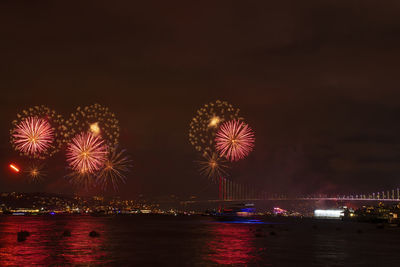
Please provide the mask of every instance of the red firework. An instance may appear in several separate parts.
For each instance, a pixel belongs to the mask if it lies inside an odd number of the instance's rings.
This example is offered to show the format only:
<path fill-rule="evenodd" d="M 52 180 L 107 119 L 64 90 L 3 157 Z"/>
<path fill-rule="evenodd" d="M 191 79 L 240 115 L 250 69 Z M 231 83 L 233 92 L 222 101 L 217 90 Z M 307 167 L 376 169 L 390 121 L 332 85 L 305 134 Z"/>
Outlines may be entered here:
<path fill-rule="evenodd" d="M 35 117 L 28 117 L 17 125 L 12 134 L 14 139 L 13 141 L 16 149 L 25 154 L 32 156 L 36 156 L 45 152 L 49 149 L 52 144 L 54 140 L 54 131 L 50 124 L 47 120 L 41 118 Z"/>
<path fill-rule="evenodd" d="M 107 158 L 107 146 L 104 141 L 104 140 L 90 132 L 85 132 L 75 136 L 70 143 L 67 148 L 67 161 L 72 169 L 77 172 L 82 173 L 94 173 L 102 168 Z"/>
<path fill-rule="evenodd" d="M 220 155 L 226 158 L 231 161 L 237 161 L 247 156 L 253 149 L 255 140 L 254 133 L 250 127 L 246 123 L 236 120 L 231 120 L 233 121 L 228 121 L 222 124 L 216 134 L 215 143 L 216 141 L 216 149 Z"/>

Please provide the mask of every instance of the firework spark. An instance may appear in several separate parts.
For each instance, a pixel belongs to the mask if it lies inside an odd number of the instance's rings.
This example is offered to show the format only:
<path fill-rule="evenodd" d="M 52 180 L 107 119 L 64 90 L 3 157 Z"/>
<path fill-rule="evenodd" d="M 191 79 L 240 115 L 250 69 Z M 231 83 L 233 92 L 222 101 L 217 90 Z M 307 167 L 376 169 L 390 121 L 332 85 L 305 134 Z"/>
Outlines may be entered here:
<path fill-rule="evenodd" d="M 216 180 L 216 179 L 227 175 L 226 168 L 227 170 L 228 166 L 224 164 L 227 162 L 216 153 L 212 152 L 213 153 L 204 153 L 203 158 L 202 160 L 198 161 L 197 161 L 200 167 L 199 169 L 201 174 L 206 176 L 211 179 Z"/>
<path fill-rule="evenodd" d="M 10 131 L 10 141 L 15 150 L 19 152 L 21 156 L 27 156 L 33 158 L 38 158 L 43 159 L 54 154 L 61 149 L 61 148 L 67 141 L 66 136 L 68 135 L 64 120 L 62 116 L 57 114 L 54 110 L 42 105 L 43 106 L 35 106 L 25 110 L 18 114 L 17 115 L 17 119 L 12 122 L 13 127 Z"/>
<path fill-rule="evenodd" d="M 125 150 L 118 151 L 116 147 L 108 153 L 108 157 L 104 164 L 104 165 L 97 177 L 97 181 L 105 191 L 111 184 L 113 187 L 114 191 L 118 191 L 118 183 L 126 183 L 126 174 L 132 166 L 131 164 L 132 162 L 129 157 L 125 155 Z"/>
<path fill-rule="evenodd" d="M 196 116 L 191 121 L 189 129 L 189 139 L 190 143 L 194 146 L 197 151 L 201 151 L 209 153 L 213 152 L 215 133 L 219 125 L 225 121 L 230 120 L 237 119 L 241 119 L 239 116 L 239 109 L 235 108 L 230 104 L 225 101 L 218 100 L 205 105 L 196 112 Z"/>
<path fill-rule="evenodd" d="M 74 171 L 64 177 L 72 184 L 77 187 L 80 187 L 85 189 L 86 190 L 87 190 L 94 187 L 96 185 L 95 180 L 95 175 L 91 173 L 88 172 Z"/>
<path fill-rule="evenodd" d="M 44 165 L 42 164 L 33 164 L 24 172 L 28 174 L 29 180 L 30 182 L 34 182 L 35 183 L 43 181 L 44 176 L 46 175 L 44 171 L 43 170 Z"/>
<path fill-rule="evenodd" d="M 19 124 L 13 132 L 14 143 L 16 150 L 17 150 L 27 155 L 30 155 L 35 157 L 46 152 L 54 141 L 54 131 L 51 127 L 50 123 L 43 119 L 36 117 L 28 117 Z"/>
<path fill-rule="evenodd" d="M 234 120 L 223 123 L 216 134 L 215 143 L 216 141 L 216 149 L 220 155 L 226 158 L 231 161 L 237 161 L 245 157 L 253 150 L 255 138 L 254 133 L 250 127 L 245 123 L 237 120 Z"/>
<path fill-rule="evenodd" d="M 99 104 L 94 104 L 83 108 L 78 107 L 75 112 L 71 114 L 70 118 L 66 122 L 68 128 L 72 136 L 75 136 L 77 133 L 90 131 L 96 136 L 101 136 L 110 147 L 114 146 L 118 144 L 119 138 L 119 122 L 114 114 L 108 108 L 103 106 Z"/>
<path fill-rule="evenodd" d="M 99 122 L 94 122 L 96 123 L 92 123 L 90 126 L 90 131 L 95 135 L 101 134 L 100 133 L 100 129 L 98 123 Z"/>
<path fill-rule="evenodd" d="M 106 160 L 107 156 L 107 146 L 102 139 L 98 136 L 96 136 L 90 132 L 83 132 L 83 133 L 76 135 L 68 146 L 67 149 L 67 161 L 72 170 L 83 174 L 88 173 L 92 174 L 102 168 Z"/>

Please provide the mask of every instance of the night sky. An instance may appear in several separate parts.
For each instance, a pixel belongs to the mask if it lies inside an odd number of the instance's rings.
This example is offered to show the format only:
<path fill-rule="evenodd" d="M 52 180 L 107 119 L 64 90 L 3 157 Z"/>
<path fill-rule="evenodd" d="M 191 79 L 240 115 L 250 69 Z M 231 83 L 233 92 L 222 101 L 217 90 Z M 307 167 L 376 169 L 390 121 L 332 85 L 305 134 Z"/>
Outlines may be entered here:
<path fill-rule="evenodd" d="M 30 185 L 22 177 L 9 173 L 8 162 L 20 160 L 8 141 L 11 122 L 22 109 L 41 104 L 47 105 L 67 117 L 76 107 L 99 103 L 107 106 L 120 118 L 121 132 L 120 146 L 128 150 L 134 162 L 134 167 L 119 195 L 134 198 L 140 193 L 150 196 L 177 195 L 212 195 L 214 185 L 198 174 L 196 163 L 197 154 L 188 141 L 189 122 L 198 108 L 210 101 L 225 100 L 240 108 L 241 114 L 256 133 L 256 147 L 249 157 L 234 165 L 230 171 L 232 180 L 253 185 L 272 193 L 366 193 L 392 189 L 400 185 L 400 78 L 398 74 L 400 58 L 400 3 L 396 1 L 292 1 L 135 1 L 78 1 L 74 3 L 69 1 L 0 1 L 0 84 L 1 95 L 0 138 L 0 158 L 1 162 L 0 191 L 23 191 L 74 192 L 72 186 L 62 178 L 65 174 L 65 157 L 62 151 L 48 161 L 48 173 L 44 184 Z"/>

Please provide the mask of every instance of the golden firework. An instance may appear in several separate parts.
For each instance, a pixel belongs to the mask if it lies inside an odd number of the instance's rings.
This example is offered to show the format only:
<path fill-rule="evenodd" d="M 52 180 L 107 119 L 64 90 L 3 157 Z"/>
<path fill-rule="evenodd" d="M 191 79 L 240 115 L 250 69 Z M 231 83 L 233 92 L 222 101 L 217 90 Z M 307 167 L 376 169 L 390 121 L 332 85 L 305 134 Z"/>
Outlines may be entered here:
<path fill-rule="evenodd" d="M 96 179 L 95 174 L 85 171 L 72 171 L 72 172 L 65 176 L 65 177 L 71 184 L 77 188 L 84 188 L 85 190 L 89 190 L 90 188 L 94 188 L 96 184 L 94 179 Z"/>
<path fill-rule="evenodd" d="M 98 125 L 98 122 L 94 122 L 96 123 L 92 123 L 90 126 L 90 131 L 95 135 L 96 135 L 100 134 L 100 129 Z"/>
<path fill-rule="evenodd" d="M 78 133 L 85 132 L 90 132 L 96 135 L 100 135 L 106 142 L 108 146 L 115 146 L 119 141 L 120 130 L 119 126 L 119 122 L 114 113 L 111 112 L 108 107 L 103 106 L 99 104 L 94 104 L 83 108 L 79 107 L 72 113 L 66 124 L 69 129 L 69 137 L 71 138 Z"/>
<path fill-rule="evenodd" d="M 203 154 L 203 159 L 198 161 L 197 162 L 200 166 L 199 170 L 201 174 L 213 180 L 215 180 L 221 177 L 229 175 L 228 174 L 226 170 L 229 167 L 226 165 L 227 161 L 220 157 L 217 153 L 214 152 L 208 153 L 207 152 Z"/>
<path fill-rule="evenodd" d="M 202 152 L 212 153 L 214 149 L 214 140 L 216 131 L 221 123 L 228 120 L 234 120 L 232 119 L 241 120 L 239 114 L 240 110 L 227 102 L 218 100 L 217 101 L 206 104 L 196 112 L 196 116 L 191 120 L 189 128 L 189 139 L 190 143 L 194 146 L 197 151 Z"/>
<path fill-rule="evenodd" d="M 45 164 L 38 164 L 34 163 L 29 166 L 25 172 L 27 175 L 29 179 L 29 182 L 36 183 L 42 182 L 45 175 L 47 174 L 43 171 L 44 165 Z"/>
<path fill-rule="evenodd" d="M 118 187 L 119 183 L 126 183 L 126 174 L 132 166 L 132 162 L 130 158 L 124 154 L 127 152 L 124 150 L 119 150 L 115 146 L 108 154 L 108 158 L 105 163 L 98 176 L 97 177 L 97 181 L 105 191 L 112 184 L 114 191 L 118 191 Z"/>

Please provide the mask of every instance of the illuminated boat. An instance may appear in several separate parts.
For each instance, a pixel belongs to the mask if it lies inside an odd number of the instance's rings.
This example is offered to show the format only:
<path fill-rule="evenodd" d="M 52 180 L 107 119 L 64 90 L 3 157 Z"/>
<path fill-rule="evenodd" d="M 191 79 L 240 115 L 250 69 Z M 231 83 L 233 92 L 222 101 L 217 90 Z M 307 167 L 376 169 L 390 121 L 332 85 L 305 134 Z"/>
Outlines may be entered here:
<path fill-rule="evenodd" d="M 255 211 L 254 204 L 250 203 L 246 204 L 245 203 L 241 203 L 239 204 L 232 205 L 230 206 L 222 209 L 222 211 L 216 214 L 215 218 L 219 221 L 253 221 L 254 219 Z"/>

